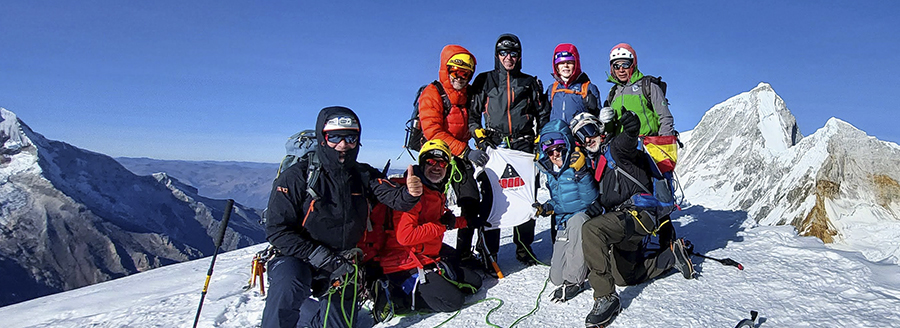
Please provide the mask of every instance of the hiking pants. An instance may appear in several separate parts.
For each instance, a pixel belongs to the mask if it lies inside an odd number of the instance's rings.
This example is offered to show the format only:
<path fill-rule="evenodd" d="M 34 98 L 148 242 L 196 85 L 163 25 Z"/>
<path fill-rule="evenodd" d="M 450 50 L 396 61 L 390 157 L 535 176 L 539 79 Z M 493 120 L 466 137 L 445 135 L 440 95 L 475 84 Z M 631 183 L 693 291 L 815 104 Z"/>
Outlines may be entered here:
<path fill-rule="evenodd" d="M 349 284 L 347 288 L 341 289 L 330 295 L 330 302 L 328 294 L 319 298 L 318 308 L 310 313 L 304 312 L 302 318 L 300 309 L 304 302 L 308 301 L 312 293 L 313 279 L 318 279 L 316 270 L 308 263 L 292 256 L 278 256 L 268 262 L 267 268 L 269 287 L 262 319 L 262 328 L 295 328 L 298 324 L 316 327 L 339 327 L 343 328 L 359 326 L 355 316 L 351 318 L 350 312 L 354 309 L 357 315 L 360 311 L 354 298 L 353 285 Z M 347 316 L 352 322 L 352 326 L 347 324 L 344 318 L 343 312 L 347 312 Z"/>
<path fill-rule="evenodd" d="M 588 220 L 582 227 L 583 247 L 585 262 L 589 270 L 588 279 L 593 289 L 595 298 L 601 297 L 613 293 L 615 289 L 614 285 L 624 286 L 638 284 L 658 276 L 674 266 L 674 255 L 670 249 L 666 248 L 655 254 L 645 258 L 642 247 L 642 239 L 648 234 L 635 224 L 635 219 L 630 214 L 618 211 L 613 211 Z"/>
<path fill-rule="evenodd" d="M 588 272 L 585 262 L 582 244 L 582 226 L 589 217 L 581 211 L 570 217 L 566 222 L 566 226 L 564 230 L 558 231 L 556 240 L 553 246 L 553 252 L 551 260 L 550 273 L 550 281 L 555 285 L 560 285 L 564 283 L 577 284 L 582 282 L 586 279 Z"/>

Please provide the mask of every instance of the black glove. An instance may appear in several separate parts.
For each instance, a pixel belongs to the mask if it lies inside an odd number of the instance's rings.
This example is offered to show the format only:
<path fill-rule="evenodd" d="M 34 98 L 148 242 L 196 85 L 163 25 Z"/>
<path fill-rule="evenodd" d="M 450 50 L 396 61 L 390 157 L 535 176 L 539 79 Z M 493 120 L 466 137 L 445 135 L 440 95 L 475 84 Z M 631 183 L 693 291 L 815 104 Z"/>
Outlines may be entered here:
<path fill-rule="evenodd" d="M 448 231 L 449 230 L 455 229 L 457 219 L 455 215 L 454 215 L 452 211 L 446 211 L 440 218 L 440 223 L 444 225 Z"/>
<path fill-rule="evenodd" d="M 318 269 L 328 272 L 330 272 L 330 282 L 338 281 L 339 283 L 343 283 L 343 276 L 354 271 L 352 263 L 347 259 L 334 253 L 324 246 L 318 246 L 309 257 L 309 263 Z"/>
<path fill-rule="evenodd" d="M 543 203 L 543 204 L 536 202 L 532 204 L 532 208 L 533 207 L 537 209 L 536 216 L 550 216 L 554 214 L 554 209 L 552 205 L 548 202 Z"/>
<path fill-rule="evenodd" d="M 604 213 L 604 209 L 602 205 L 596 200 L 595 199 L 588 207 L 585 211 L 585 214 L 589 217 L 593 218 L 598 216 Z"/>
<path fill-rule="evenodd" d="M 477 166 L 485 166 L 489 160 L 489 156 L 484 151 L 477 149 L 469 149 L 466 155 L 467 159 Z"/>
<path fill-rule="evenodd" d="M 623 128 L 623 132 L 631 136 L 637 137 L 640 132 L 641 124 L 640 120 L 637 115 L 633 112 L 625 110 L 622 116 L 619 121 Z"/>

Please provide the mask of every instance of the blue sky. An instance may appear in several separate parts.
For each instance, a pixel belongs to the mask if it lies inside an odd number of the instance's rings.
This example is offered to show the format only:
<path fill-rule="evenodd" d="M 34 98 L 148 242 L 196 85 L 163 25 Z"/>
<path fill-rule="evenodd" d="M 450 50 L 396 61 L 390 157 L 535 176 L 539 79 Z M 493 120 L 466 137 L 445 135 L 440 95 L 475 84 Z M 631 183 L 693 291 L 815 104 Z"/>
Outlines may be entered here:
<path fill-rule="evenodd" d="M 386 159 L 400 156 L 405 123 L 417 88 L 437 78 L 440 50 L 446 44 L 461 44 L 477 56 L 479 72 L 493 68 L 493 44 L 500 33 L 517 33 L 523 44 L 523 71 L 550 83 L 552 49 L 559 43 L 573 43 L 580 49 L 583 69 L 606 95 L 607 53 L 618 42 L 631 42 L 638 55 L 640 68 L 645 74 L 660 75 L 669 83 L 668 95 L 678 131 L 691 130 L 711 106 L 768 81 L 795 115 L 804 136 L 812 133 L 835 116 L 885 141 L 900 142 L 894 96 L 900 89 L 900 24 L 894 16 L 900 11 L 896 2 L 778 1 L 551 2 L 515 1 L 496 3 L 474 2 L 378 1 L 342 2 L 316 1 L 7 1 L 0 8 L 0 106 L 15 112 L 39 134 L 107 155 L 170 159 L 278 162 L 284 153 L 283 142 L 294 132 L 314 126 L 316 114 L 324 106 L 343 105 L 355 110 L 361 118 L 364 132 L 361 159 L 379 168 Z"/>

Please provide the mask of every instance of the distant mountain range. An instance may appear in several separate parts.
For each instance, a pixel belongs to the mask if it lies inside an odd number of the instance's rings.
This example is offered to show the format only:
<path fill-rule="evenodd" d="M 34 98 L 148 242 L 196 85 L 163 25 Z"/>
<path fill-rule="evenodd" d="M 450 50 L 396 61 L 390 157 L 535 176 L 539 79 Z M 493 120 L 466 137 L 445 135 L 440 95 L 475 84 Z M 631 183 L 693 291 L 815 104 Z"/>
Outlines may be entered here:
<path fill-rule="evenodd" d="M 63 142 L 48 140 L 32 130 L 12 112 L 0 107 L 0 221 L 0 275 L 5 280 L 0 286 L 0 306 L 57 292 L 80 287 L 169 264 L 211 255 L 215 248 L 213 239 L 223 214 L 225 201 L 199 196 L 197 189 L 183 184 L 163 173 L 146 176 L 137 176 L 108 156 L 77 148 Z M 263 242 L 264 233 L 255 210 L 236 204 L 222 246 L 226 251 Z"/>
<path fill-rule="evenodd" d="M 710 208 L 746 211 L 751 218 L 763 225 L 792 225 L 803 235 L 814 236 L 839 248 L 843 245 L 863 252 L 870 260 L 900 263 L 900 179 L 900 145 L 875 139 L 838 118 L 831 118 L 824 127 L 806 137 L 801 135 L 794 117 L 769 84 L 761 83 L 756 88 L 733 97 L 711 108 L 693 130 L 680 134 L 685 147 L 680 153 L 676 170 L 688 202 Z"/>

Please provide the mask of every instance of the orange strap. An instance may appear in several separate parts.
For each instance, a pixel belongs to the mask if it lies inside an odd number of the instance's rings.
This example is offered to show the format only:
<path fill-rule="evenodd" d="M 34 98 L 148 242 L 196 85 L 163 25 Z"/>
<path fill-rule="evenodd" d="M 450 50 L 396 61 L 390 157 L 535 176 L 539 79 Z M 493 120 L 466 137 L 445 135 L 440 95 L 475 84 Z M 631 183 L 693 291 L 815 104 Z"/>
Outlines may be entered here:
<path fill-rule="evenodd" d="M 586 98 L 588 91 L 589 82 L 582 83 L 580 91 L 575 91 L 570 89 L 564 88 L 559 88 L 559 81 L 554 81 L 553 86 L 550 97 L 550 102 L 552 103 L 555 93 L 560 92 L 571 94 L 577 94 L 583 97 L 581 98 Z"/>

